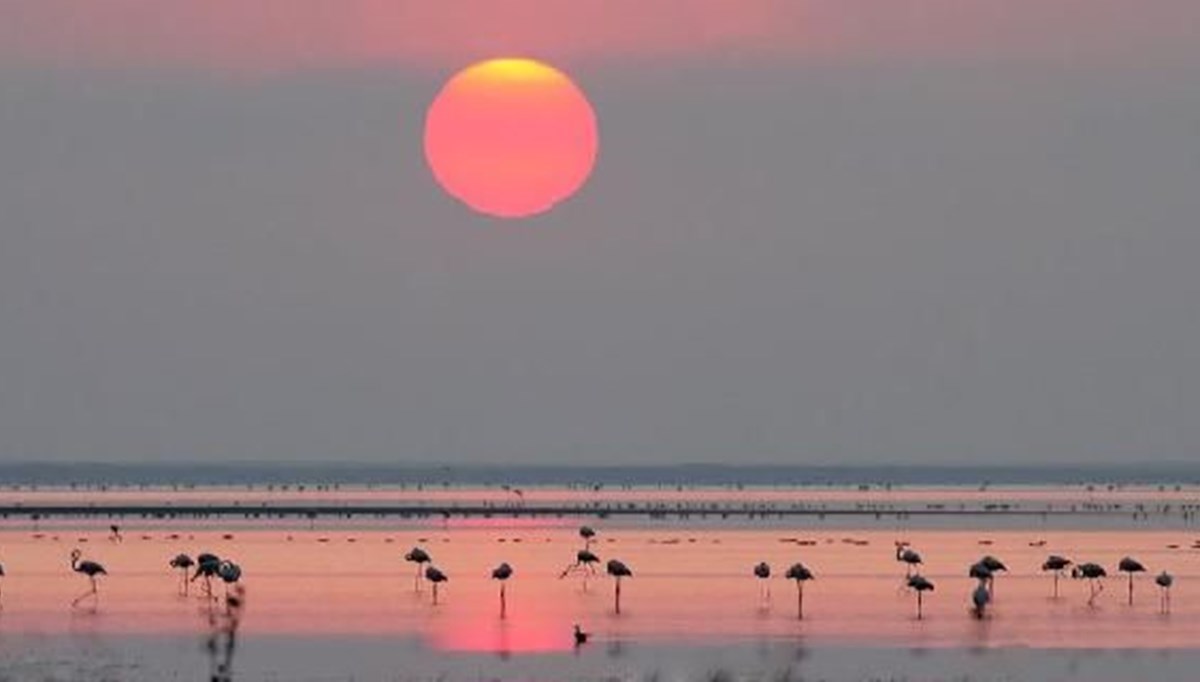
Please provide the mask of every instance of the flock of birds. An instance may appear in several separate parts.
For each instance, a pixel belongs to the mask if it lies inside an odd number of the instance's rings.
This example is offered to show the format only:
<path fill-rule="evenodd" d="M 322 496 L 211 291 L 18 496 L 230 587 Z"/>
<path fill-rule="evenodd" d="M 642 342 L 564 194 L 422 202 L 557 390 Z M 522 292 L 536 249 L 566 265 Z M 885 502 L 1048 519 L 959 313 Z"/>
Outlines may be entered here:
<path fill-rule="evenodd" d="M 239 606 L 240 588 L 231 593 L 231 587 L 239 586 L 243 569 L 233 561 L 205 551 L 194 557 L 181 553 L 170 559 L 167 566 L 179 572 L 179 595 L 188 596 L 192 582 L 202 581 L 204 598 L 211 603 L 218 599 L 213 590 L 213 582 L 220 579 L 225 585 L 225 601 L 232 608 Z M 1103 565 L 1092 562 L 1076 563 L 1061 555 L 1049 555 L 1040 569 L 1053 575 L 1053 597 L 1058 599 L 1060 577 L 1087 580 L 1089 587 L 1088 605 L 1092 607 L 1104 589 L 1103 579 L 1109 576 Z M 968 567 L 967 575 L 978 582 L 971 595 L 973 616 L 982 619 L 994 598 L 996 575 L 1009 569 L 995 556 L 987 555 Z M 935 591 L 935 584 L 921 573 L 923 558 L 907 541 L 896 541 L 895 559 L 906 566 L 901 588 L 915 594 L 917 620 L 923 619 L 924 593 Z M 560 573 L 560 578 L 580 575 L 586 592 L 589 578 L 599 575 L 600 557 L 592 550 L 597 534 L 594 528 L 584 525 L 578 532 L 585 545 L 576 552 L 575 560 Z M 418 545 L 404 555 L 404 560 L 415 565 L 414 591 L 421 592 L 423 580 L 432 585 L 432 604 L 438 604 L 438 586 L 449 581 L 449 575 L 434 565 L 430 553 Z M 70 569 L 88 579 L 89 588 L 70 603 L 73 609 L 90 600 L 94 610 L 99 604 L 99 578 L 108 574 L 103 564 L 84 558 L 80 549 L 70 552 Z M 794 563 L 783 576 L 797 585 L 797 618 L 804 618 L 804 585 L 816 577 L 803 563 Z M 614 581 L 614 611 L 621 614 L 621 580 L 634 576 L 629 566 L 616 558 L 605 563 L 605 571 Z M 491 578 L 499 583 L 500 618 L 507 618 L 506 582 L 514 575 L 514 568 L 505 561 L 492 569 Z M 1131 557 L 1125 557 L 1118 562 L 1116 570 L 1128 576 L 1128 604 L 1134 603 L 1134 575 L 1148 572 L 1142 563 Z M 1170 610 L 1173 576 L 1164 570 L 1153 579 L 1160 592 L 1159 608 L 1164 614 Z M 771 567 L 766 561 L 753 566 L 751 574 L 760 581 L 760 601 L 770 601 Z M 574 628 L 575 644 L 587 643 L 589 636 L 577 623 Z M 119 527 L 111 526 L 110 541 L 122 541 Z M 0 578 L 6 574 L 0 563 Z"/>

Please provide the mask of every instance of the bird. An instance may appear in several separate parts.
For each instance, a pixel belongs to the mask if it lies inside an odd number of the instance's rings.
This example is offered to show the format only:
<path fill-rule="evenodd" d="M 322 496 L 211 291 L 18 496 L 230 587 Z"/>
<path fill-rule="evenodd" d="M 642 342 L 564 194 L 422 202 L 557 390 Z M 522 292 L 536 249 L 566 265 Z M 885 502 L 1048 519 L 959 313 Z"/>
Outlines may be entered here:
<path fill-rule="evenodd" d="M 226 600 L 230 595 L 230 586 L 237 584 L 240 580 L 242 573 L 241 567 L 237 564 L 229 560 L 225 560 L 220 563 L 217 571 L 218 575 L 226 585 Z"/>
<path fill-rule="evenodd" d="M 1005 564 L 992 555 L 986 555 L 979 560 L 978 564 L 987 569 L 989 573 L 987 580 L 987 587 L 990 595 L 990 599 L 994 598 L 994 586 L 995 574 L 999 572 L 1007 572 L 1007 568 Z"/>
<path fill-rule="evenodd" d="M 1155 577 L 1155 583 L 1160 587 L 1160 612 L 1167 613 L 1170 609 L 1170 592 L 1174 579 L 1172 575 L 1164 570 Z"/>
<path fill-rule="evenodd" d="M 574 573 L 581 573 L 583 578 L 583 588 L 586 593 L 588 586 L 588 578 L 597 573 L 596 565 L 600 563 L 600 558 L 588 549 L 583 549 L 576 552 L 576 561 L 565 568 L 560 575 L 560 579 L 564 578 Z"/>
<path fill-rule="evenodd" d="M 582 630 L 578 624 L 574 624 L 573 635 L 575 646 L 577 647 L 588 642 L 590 634 Z"/>
<path fill-rule="evenodd" d="M 760 585 L 760 602 L 765 602 L 770 600 L 770 588 L 768 580 L 771 574 L 770 566 L 765 562 L 760 562 L 753 567 L 753 573 L 755 577 L 759 579 Z"/>
<path fill-rule="evenodd" d="M 0 564 L 0 578 L 4 578 L 5 574 L 4 568 L 2 564 Z M 0 600 L 2 600 L 2 590 L 0 590 Z M 1 607 L 3 605 L 1 604 L 0 604 Z"/>
<path fill-rule="evenodd" d="M 1073 579 L 1087 579 L 1089 582 L 1089 594 L 1088 605 L 1093 606 L 1097 597 L 1104 589 L 1102 579 L 1107 576 L 1106 570 L 1098 564 L 1090 562 L 1079 564 L 1072 568 L 1071 574 Z"/>
<path fill-rule="evenodd" d="M 424 564 L 431 563 L 431 557 L 425 550 L 418 546 L 413 548 L 408 552 L 404 556 L 405 561 L 416 564 L 416 570 L 414 582 L 414 591 L 419 592 L 424 568 Z"/>
<path fill-rule="evenodd" d="M 70 555 L 71 559 L 71 567 L 74 572 L 87 576 L 90 584 L 90 589 L 72 601 L 72 607 L 76 607 L 81 602 L 89 597 L 93 598 L 95 604 L 98 605 L 98 588 L 97 577 L 101 575 L 107 575 L 105 568 L 97 562 L 81 559 L 83 553 L 78 549 L 73 549 Z"/>
<path fill-rule="evenodd" d="M 594 541 L 597 533 L 591 526 L 584 525 L 579 528 L 578 533 L 585 543 L 585 549 L 590 549 L 590 547 Z"/>
<path fill-rule="evenodd" d="M 438 584 L 448 581 L 448 577 L 444 572 L 432 565 L 425 568 L 425 579 L 432 583 L 433 588 L 432 595 L 432 603 L 437 606 L 438 600 Z"/>
<path fill-rule="evenodd" d="M 919 567 L 922 563 L 922 557 L 906 543 L 898 541 L 896 543 L 896 561 L 906 563 L 906 578 L 910 577 L 915 573 L 919 573 Z"/>
<path fill-rule="evenodd" d="M 180 553 L 170 560 L 169 566 L 180 571 L 181 575 L 180 586 L 179 590 L 181 595 L 187 596 L 189 583 L 188 578 L 189 569 L 195 565 L 194 561 L 188 554 Z"/>
<path fill-rule="evenodd" d="M 495 568 L 491 574 L 492 579 L 500 581 L 500 619 L 506 618 L 506 585 L 507 581 L 513 574 L 513 569 L 506 561 Z"/>
<path fill-rule="evenodd" d="M 933 583 L 924 577 L 918 574 L 910 577 L 907 582 L 907 586 L 916 592 L 917 598 L 917 620 L 923 619 L 923 593 L 926 591 L 934 591 L 935 587 Z"/>
<path fill-rule="evenodd" d="M 985 580 L 980 580 L 972 595 L 972 599 L 974 607 L 973 612 L 977 619 L 983 619 L 986 606 L 991 600 L 991 593 L 988 588 Z"/>
<path fill-rule="evenodd" d="M 112 524 L 114 525 L 110 525 L 110 533 L 109 537 L 110 541 L 117 542 L 121 542 L 123 538 L 118 525 Z"/>
<path fill-rule="evenodd" d="M 803 620 L 803 587 L 805 582 L 815 579 L 815 577 L 811 570 L 799 562 L 792 565 L 785 574 L 785 577 L 796 582 L 798 594 L 798 619 Z"/>
<path fill-rule="evenodd" d="M 632 572 L 628 566 L 619 560 L 613 559 L 607 562 L 606 569 L 608 574 L 614 578 L 615 584 L 615 611 L 618 616 L 621 612 L 621 583 L 623 578 L 632 577 Z"/>
<path fill-rule="evenodd" d="M 1057 555 L 1050 555 L 1043 563 L 1041 567 L 1041 571 L 1052 571 L 1054 577 L 1053 598 L 1057 599 L 1059 595 L 1059 580 L 1064 574 L 1065 570 L 1073 564 L 1070 559 Z"/>
<path fill-rule="evenodd" d="M 205 592 L 205 598 L 213 599 L 212 588 L 211 582 L 213 578 L 218 576 L 221 560 L 217 555 L 206 552 L 197 555 L 195 566 L 195 570 L 191 579 L 193 582 L 200 578 L 204 578 Z"/>
<path fill-rule="evenodd" d="M 1127 573 L 1128 577 L 1128 604 L 1133 605 L 1134 581 L 1134 574 L 1147 571 L 1145 566 L 1138 561 L 1128 556 L 1121 559 L 1118 565 L 1118 571 Z"/>

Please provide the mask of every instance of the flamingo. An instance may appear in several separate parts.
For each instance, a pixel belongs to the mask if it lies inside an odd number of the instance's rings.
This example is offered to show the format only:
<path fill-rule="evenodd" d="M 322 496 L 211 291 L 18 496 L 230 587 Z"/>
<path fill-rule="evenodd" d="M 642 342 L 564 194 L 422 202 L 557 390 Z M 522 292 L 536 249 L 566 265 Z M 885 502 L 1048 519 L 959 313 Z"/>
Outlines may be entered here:
<path fill-rule="evenodd" d="M 1173 576 L 1164 570 L 1155 577 L 1155 583 L 1160 587 L 1160 612 L 1167 613 L 1170 609 L 1170 591 L 1174 580 Z"/>
<path fill-rule="evenodd" d="M 594 541 L 597 534 L 595 530 L 592 527 L 584 525 L 579 528 L 578 533 L 585 543 L 585 549 L 589 549 Z"/>
<path fill-rule="evenodd" d="M 121 542 L 123 538 L 118 525 L 112 524 L 114 525 L 110 525 L 110 531 L 109 540 L 113 542 Z"/>
<path fill-rule="evenodd" d="M 583 588 L 586 593 L 587 590 L 589 577 L 597 573 L 596 565 L 600 562 L 600 558 L 588 549 L 583 549 L 576 552 L 576 561 L 565 568 L 560 575 L 560 579 L 564 578 L 574 573 L 581 573 L 583 577 Z"/>
<path fill-rule="evenodd" d="M 437 605 L 438 601 L 438 584 L 448 581 L 448 576 L 439 569 L 430 564 L 425 570 L 425 579 L 433 584 L 432 604 Z"/>
<path fill-rule="evenodd" d="M 195 570 L 191 579 L 194 583 L 196 579 L 204 577 L 205 595 L 208 599 L 213 599 L 211 580 L 218 575 L 221 563 L 220 559 L 217 555 L 205 552 L 198 555 L 196 559 Z"/>
<path fill-rule="evenodd" d="M 803 620 L 803 587 L 805 582 L 815 579 L 814 573 L 801 563 L 798 562 L 792 565 L 786 572 L 785 577 L 796 582 L 798 594 L 798 619 Z"/>
<path fill-rule="evenodd" d="M 1107 573 L 1103 567 L 1096 563 L 1088 562 L 1074 566 L 1071 572 L 1072 578 L 1077 579 L 1087 579 L 1089 583 L 1090 594 L 1088 602 L 1088 606 L 1094 606 L 1095 600 L 1104 589 L 1102 578 L 1107 577 Z"/>
<path fill-rule="evenodd" d="M 982 620 L 984 616 L 987 604 L 991 601 L 991 593 L 986 584 L 986 580 L 980 580 L 972 595 L 972 599 L 974 606 L 973 612 L 976 618 Z"/>
<path fill-rule="evenodd" d="M 94 599 L 94 605 L 98 607 L 98 588 L 97 577 L 101 575 L 107 575 L 105 568 L 99 563 L 88 560 L 81 560 L 82 553 L 78 548 L 71 551 L 71 567 L 74 572 L 87 576 L 90 584 L 90 589 L 72 601 L 72 608 L 77 607 L 79 603 L 90 597 Z"/>
<path fill-rule="evenodd" d="M 1133 606 L 1134 582 L 1134 574 L 1147 571 L 1145 566 L 1138 561 L 1128 556 L 1121 559 L 1118 565 L 1118 571 L 1127 573 L 1128 577 L 1128 604 Z"/>
<path fill-rule="evenodd" d="M 987 569 L 990 574 L 987 579 L 987 585 L 990 597 L 989 602 L 994 596 L 994 584 L 995 574 L 1002 571 L 1007 573 L 1007 568 L 1004 563 L 990 555 L 986 555 L 979 560 L 978 564 Z"/>
<path fill-rule="evenodd" d="M 922 557 L 906 543 L 898 541 L 896 543 L 896 561 L 906 563 L 906 578 L 910 578 L 915 573 L 919 573 L 919 567 L 922 563 Z"/>
<path fill-rule="evenodd" d="M 770 600 L 770 588 L 768 580 L 771 574 L 770 566 L 765 562 L 761 562 L 753 567 L 753 573 L 755 577 L 759 579 L 760 585 L 760 602 L 766 602 Z"/>
<path fill-rule="evenodd" d="M 170 560 L 169 567 L 180 570 L 181 574 L 180 586 L 179 591 L 185 597 L 188 593 L 188 577 L 189 569 L 195 565 L 194 561 L 188 554 L 180 553 Z"/>
<path fill-rule="evenodd" d="M 1042 563 L 1041 571 L 1053 571 L 1054 581 L 1053 598 L 1057 599 L 1059 595 L 1059 580 L 1064 574 L 1065 569 L 1072 565 L 1072 561 L 1064 557 L 1057 555 L 1051 555 Z"/>
<path fill-rule="evenodd" d="M 926 591 L 934 591 L 935 587 L 933 583 L 924 577 L 918 574 L 910 577 L 907 582 L 907 586 L 916 592 L 917 598 L 917 620 L 923 619 L 923 593 Z"/>
<path fill-rule="evenodd" d="M 606 570 L 608 574 L 614 578 L 615 582 L 615 612 L 619 615 L 621 611 L 621 583 L 623 578 L 632 577 L 632 572 L 628 566 L 619 560 L 613 559 L 607 562 Z"/>
<path fill-rule="evenodd" d="M 226 585 L 225 592 L 227 603 L 230 596 L 230 586 L 237 584 L 240 580 L 242 574 L 242 570 L 238 564 L 228 560 L 224 560 L 219 565 L 217 572 L 218 575 Z"/>
<path fill-rule="evenodd" d="M 590 634 L 582 630 L 578 624 L 575 623 L 573 633 L 574 642 L 576 647 L 580 646 L 588 642 Z"/>
<path fill-rule="evenodd" d="M 405 561 L 416 564 L 416 571 L 414 581 L 414 591 L 419 592 L 424 565 L 432 562 L 431 557 L 425 550 L 418 546 L 413 548 L 407 553 L 404 556 Z"/>
<path fill-rule="evenodd" d="M 506 618 L 506 584 L 508 579 L 512 576 L 514 571 L 507 562 L 502 563 L 493 570 L 491 575 L 492 579 L 500 581 L 500 619 Z"/>

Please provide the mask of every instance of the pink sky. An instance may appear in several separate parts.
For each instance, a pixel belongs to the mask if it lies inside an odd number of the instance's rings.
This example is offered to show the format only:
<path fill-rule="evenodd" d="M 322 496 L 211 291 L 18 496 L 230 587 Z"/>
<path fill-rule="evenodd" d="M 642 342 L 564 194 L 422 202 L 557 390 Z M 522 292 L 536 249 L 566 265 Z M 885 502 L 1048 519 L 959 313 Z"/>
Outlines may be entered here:
<path fill-rule="evenodd" d="M 921 58 L 1000 59 L 1135 63 L 1193 58 L 1200 42 L 1200 6 L 1192 0 L 800 0 L 511 0 L 504 2 L 456 0 L 260 0 L 251 3 L 230 0 L 3 0 L 0 4 L 0 57 L 9 62 L 63 66 L 178 67 L 228 71 L 270 71 L 300 68 L 339 68 L 412 63 L 450 63 L 499 54 L 520 54 L 565 60 L 682 57 L 728 51 L 769 56 L 800 55 L 860 59 Z"/>

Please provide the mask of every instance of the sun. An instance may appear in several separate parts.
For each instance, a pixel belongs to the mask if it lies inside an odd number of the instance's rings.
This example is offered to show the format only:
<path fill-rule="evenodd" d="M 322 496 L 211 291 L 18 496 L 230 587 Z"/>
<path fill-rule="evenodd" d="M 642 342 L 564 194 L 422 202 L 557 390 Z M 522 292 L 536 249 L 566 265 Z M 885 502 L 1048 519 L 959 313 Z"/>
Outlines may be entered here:
<path fill-rule="evenodd" d="M 446 192 L 480 213 L 505 218 L 519 218 L 544 213 L 577 192 L 590 176 L 598 151 L 598 133 L 595 113 L 585 94 L 566 74 L 542 62 L 523 58 L 502 58 L 476 63 L 455 74 L 443 87 L 427 110 L 424 140 L 425 156 L 434 177 Z"/>

